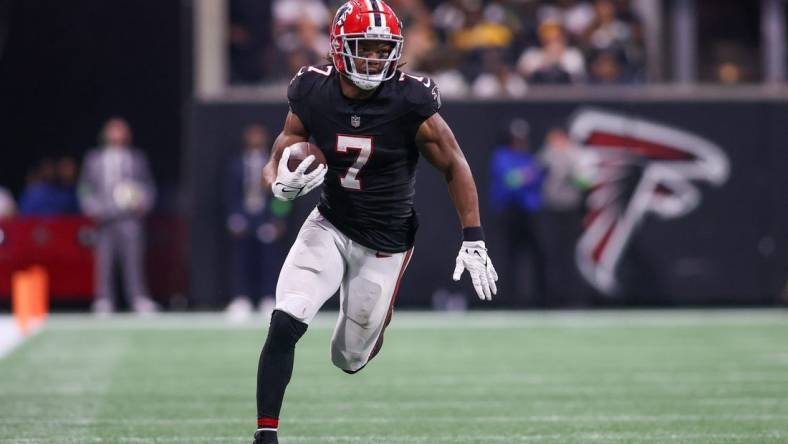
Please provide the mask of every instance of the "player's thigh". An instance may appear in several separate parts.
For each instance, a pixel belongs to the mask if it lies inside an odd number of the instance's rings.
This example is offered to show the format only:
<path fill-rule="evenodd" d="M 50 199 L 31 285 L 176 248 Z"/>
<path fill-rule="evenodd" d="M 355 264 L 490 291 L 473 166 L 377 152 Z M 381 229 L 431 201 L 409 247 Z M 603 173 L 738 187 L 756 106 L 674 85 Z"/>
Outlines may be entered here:
<path fill-rule="evenodd" d="M 369 354 L 383 329 L 393 305 L 398 284 L 410 258 L 410 251 L 382 258 L 378 257 L 373 253 L 350 261 L 346 278 L 342 285 L 341 298 L 342 309 L 334 334 L 334 346 L 355 353 Z"/>
<path fill-rule="evenodd" d="M 314 317 L 320 308 L 339 288 L 344 270 L 344 261 L 335 243 L 333 233 L 318 224 L 311 216 L 302 227 L 286 258 L 278 279 L 276 290 L 276 309 L 284 311 L 302 322 L 309 323 Z"/>

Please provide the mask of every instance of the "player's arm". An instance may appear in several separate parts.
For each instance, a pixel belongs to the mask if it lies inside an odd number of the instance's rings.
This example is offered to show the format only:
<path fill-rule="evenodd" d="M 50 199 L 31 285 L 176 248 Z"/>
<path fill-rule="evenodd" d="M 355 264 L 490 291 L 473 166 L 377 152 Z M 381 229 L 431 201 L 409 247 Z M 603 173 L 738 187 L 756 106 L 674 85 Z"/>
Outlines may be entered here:
<path fill-rule="evenodd" d="M 295 143 L 308 141 L 309 135 L 307 130 L 297 115 L 289 111 L 286 118 L 284 128 L 276 138 L 272 147 L 270 159 L 263 169 L 262 178 L 264 189 L 271 189 L 275 197 L 284 201 L 292 200 L 307 193 L 322 183 L 327 170 L 322 164 L 308 174 L 303 173 L 314 160 L 314 156 L 309 156 L 301 162 L 295 170 L 291 172 L 287 165 L 289 157 L 289 147 Z"/>
<path fill-rule="evenodd" d="M 437 169 L 443 174 L 447 182 L 450 195 L 457 211 L 463 228 L 463 243 L 456 261 L 454 279 L 458 281 L 463 270 L 468 270 L 477 293 L 481 299 L 490 300 L 497 291 L 495 282 L 499 278 L 487 255 L 480 220 L 477 189 L 469 166 L 461 149 L 448 125 L 439 114 L 435 113 L 420 125 L 416 135 L 416 142 L 423 156 Z"/>
<path fill-rule="evenodd" d="M 437 169 L 443 174 L 448 184 L 449 192 L 460 219 L 463 229 L 481 227 L 477 192 L 470 168 L 450 128 L 437 112 L 421 124 L 416 135 L 416 142 L 423 156 Z"/>

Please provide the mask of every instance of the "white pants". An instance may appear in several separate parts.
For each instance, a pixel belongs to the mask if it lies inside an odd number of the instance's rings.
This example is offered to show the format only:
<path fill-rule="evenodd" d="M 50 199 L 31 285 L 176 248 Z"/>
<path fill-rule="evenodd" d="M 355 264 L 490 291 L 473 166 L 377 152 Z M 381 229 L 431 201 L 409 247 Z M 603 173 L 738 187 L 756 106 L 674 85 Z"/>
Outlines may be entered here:
<path fill-rule="evenodd" d="M 380 350 L 384 330 L 390 321 L 397 290 L 401 279 L 411 257 L 413 249 L 401 253 L 387 254 L 363 246 L 345 236 L 315 209 L 305 221 L 283 265 L 276 288 L 276 309 L 283 311 L 303 322 L 309 324 L 323 304 L 340 289 L 340 312 L 331 343 L 331 354 L 334 365 L 348 372 L 358 371 Z"/>

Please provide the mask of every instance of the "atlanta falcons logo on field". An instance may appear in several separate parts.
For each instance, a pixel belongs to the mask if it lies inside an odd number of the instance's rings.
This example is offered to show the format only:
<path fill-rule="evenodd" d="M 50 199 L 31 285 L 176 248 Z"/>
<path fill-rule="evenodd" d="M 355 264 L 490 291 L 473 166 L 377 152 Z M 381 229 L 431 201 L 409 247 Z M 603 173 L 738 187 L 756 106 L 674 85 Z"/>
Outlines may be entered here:
<path fill-rule="evenodd" d="M 613 294 L 617 289 L 616 269 L 628 244 L 637 228 L 647 214 L 652 213 L 663 219 L 677 218 L 687 214 L 698 206 L 702 197 L 695 181 L 704 181 L 716 186 L 722 185 L 729 176 L 729 162 L 722 150 L 712 142 L 699 136 L 670 126 L 599 110 L 582 109 L 570 119 L 569 129 L 571 138 L 583 148 L 583 169 L 588 176 L 590 191 L 586 199 L 587 213 L 584 220 L 585 229 L 576 246 L 576 260 L 581 273 L 590 284 L 602 293 Z"/>

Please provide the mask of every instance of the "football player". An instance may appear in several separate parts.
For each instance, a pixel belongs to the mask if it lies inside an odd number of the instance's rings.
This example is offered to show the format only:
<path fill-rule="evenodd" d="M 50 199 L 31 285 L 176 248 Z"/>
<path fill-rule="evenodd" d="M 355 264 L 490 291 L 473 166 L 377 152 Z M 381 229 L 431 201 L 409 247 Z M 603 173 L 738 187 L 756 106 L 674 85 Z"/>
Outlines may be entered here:
<path fill-rule="evenodd" d="M 271 159 L 262 172 L 264 182 L 280 200 L 292 200 L 322 185 L 321 201 L 305 221 L 279 275 L 276 293 L 276 306 L 259 362 L 257 381 L 258 426 L 254 444 L 276 444 L 279 416 L 285 390 L 292 374 L 295 346 L 322 305 L 340 289 L 340 311 L 331 343 L 333 365 L 350 374 L 361 371 L 381 349 L 385 327 L 389 324 L 399 283 L 413 253 L 414 238 L 418 224 L 413 205 L 416 164 L 420 154 L 445 176 L 450 195 L 461 219 L 463 241 L 455 263 L 454 281 L 467 269 L 479 298 L 489 301 L 496 292 L 497 274 L 487 254 L 479 213 L 477 192 L 470 168 L 449 126 L 438 113 L 441 106 L 439 89 L 430 78 L 406 74 L 397 68 L 403 46 L 400 20 L 383 0 L 350 0 L 339 8 L 331 25 L 329 65 L 302 67 L 291 81 L 288 92 L 289 110 L 283 129 L 273 145 Z M 306 173 L 316 157 L 308 155 L 293 172 L 287 167 L 291 145 L 313 138 L 328 162 Z"/>

